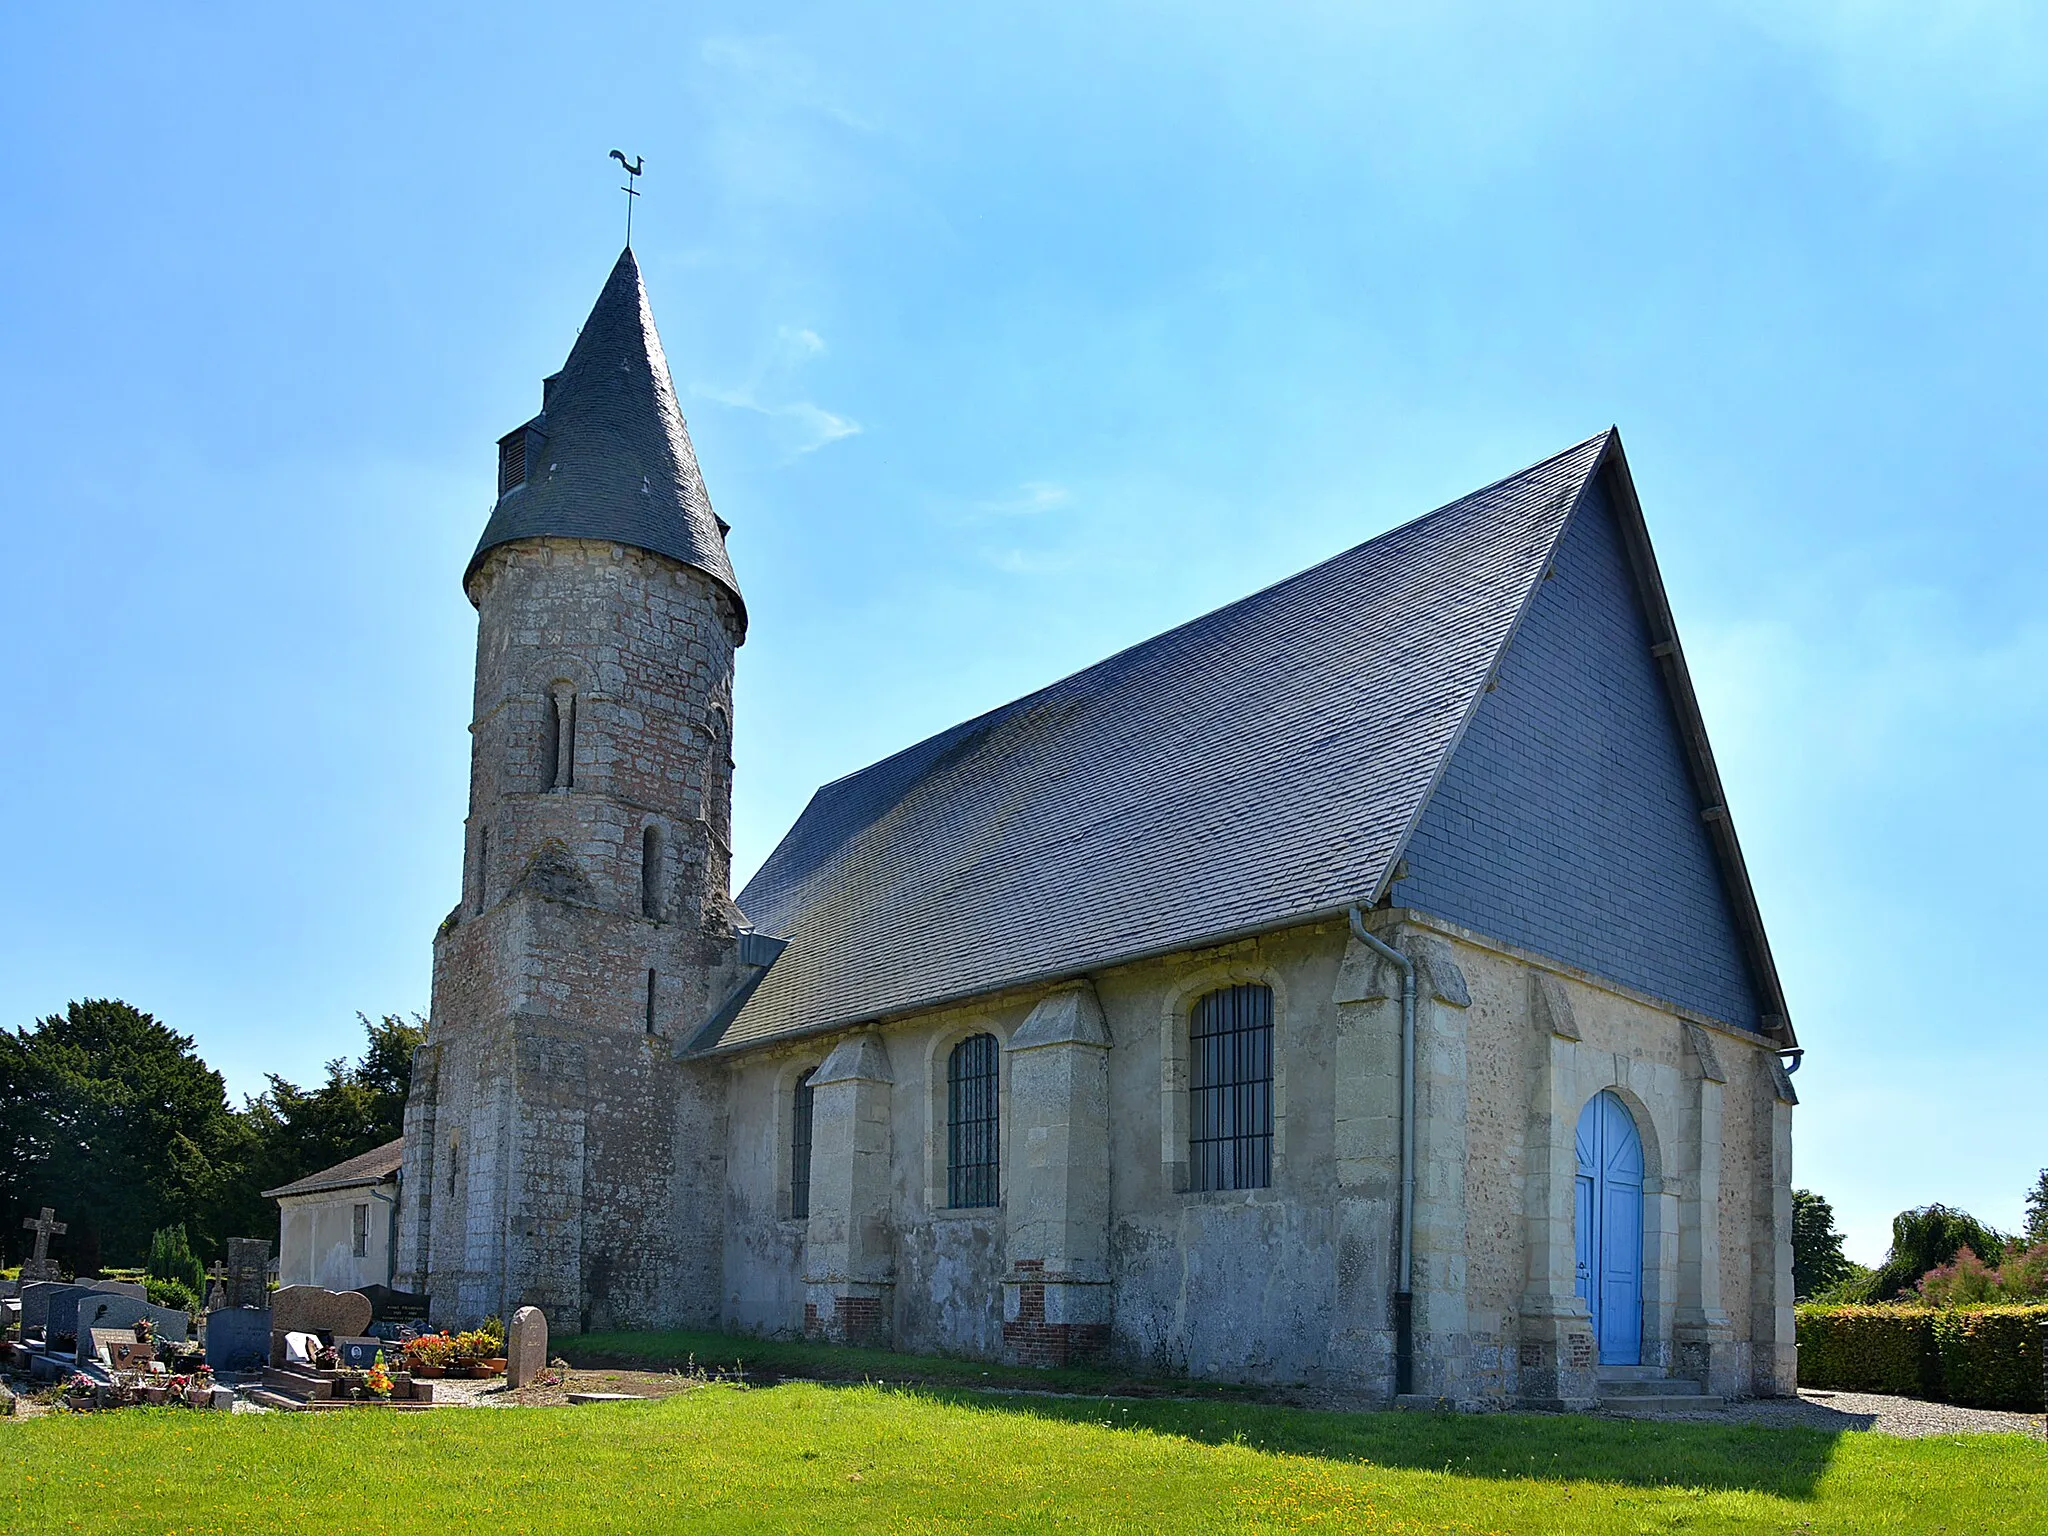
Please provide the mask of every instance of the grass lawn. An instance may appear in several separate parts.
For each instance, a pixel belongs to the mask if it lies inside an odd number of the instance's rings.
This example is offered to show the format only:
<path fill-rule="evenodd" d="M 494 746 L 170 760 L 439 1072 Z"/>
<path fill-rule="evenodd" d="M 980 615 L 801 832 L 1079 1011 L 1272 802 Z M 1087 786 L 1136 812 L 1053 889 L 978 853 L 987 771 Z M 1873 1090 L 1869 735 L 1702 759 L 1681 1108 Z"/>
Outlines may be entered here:
<path fill-rule="evenodd" d="M 1212 1397 L 1232 1401 L 1252 1401 L 1262 1395 L 1259 1388 L 1196 1382 L 1183 1377 L 1162 1381 L 1125 1370 L 1086 1367 L 1044 1368 L 790 1340 L 759 1339 L 721 1333 L 678 1331 L 626 1331 L 588 1334 L 556 1341 L 555 1349 L 576 1366 L 624 1366 L 663 1370 L 698 1368 L 713 1374 L 738 1370 L 751 1380 L 793 1378 L 975 1388 L 1018 1388 L 1086 1394 L 1168 1392 L 1176 1396 Z"/>
<path fill-rule="evenodd" d="M 1561 1418 L 1329 1414 L 1250 1404 L 1173 1401 L 1120 1402 L 804 1383 L 746 1390 L 714 1385 L 656 1402 L 576 1408 L 252 1416 L 139 1409 L 0 1424 L 9 1476 L 0 1482 L 0 1530 L 11 1532 L 378 1532 L 981 1531 L 1631 1532 L 2041 1532 L 2048 1529 L 2048 1449 L 2017 1435 L 1908 1442 L 1873 1435 Z"/>

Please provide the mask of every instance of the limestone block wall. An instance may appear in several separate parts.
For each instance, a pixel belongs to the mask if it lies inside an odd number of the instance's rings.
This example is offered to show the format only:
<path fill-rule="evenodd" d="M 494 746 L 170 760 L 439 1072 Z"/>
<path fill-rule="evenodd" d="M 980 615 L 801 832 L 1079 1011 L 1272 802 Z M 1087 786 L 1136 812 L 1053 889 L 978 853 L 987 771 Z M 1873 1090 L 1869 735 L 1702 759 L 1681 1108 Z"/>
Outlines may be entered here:
<path fill-rule="evenodd" d="M 1020 1302 L 1059 1294 L 1046 1271 L 1103 1281 L 1101 1307 L 1076 1319 L 1106 1324 L 1109 1352 L 1142 1368 L 1214 1378 L 1326 1384 L 1375 1400 L 1391 1390 L 1399 1160 L 1399 978 L 1335 919 L 1219 948 L 1105 970 L 1083 983 L 1100 1028 L 1045 1027 L 1077 984 L 1007 994 L 885 1025 L 870 1034 L 888 1060 L 886 1093 L 869 1073 L 868 1114 L 886 1113 L 888 1178 L 841 1197 L 869 1219 L 870 1284 L 898 1348 L 1020 1358 Z M 1370 922 L 1415 961 L 1417 976 L 1416 1390 L 1469 1404 L 1586 1406 L 1596 1394 L 1589 1316 L 1574 1292 L 1573 1133 L 1586 1102 L 1612 1088 L 1636 1116 L 1646 1153 L 1643 1359 L 1730 1395 L 1789 1390 L 1790 1089 L 1767 1043 L 1410 911 L 1380 911 Z M 816 1249 L 849 1241 L 817 1220 L 788 1219 L 789 1104 L 797 1074 L 840 1052 L 844 1036 L 762 1048 L 729 1058 L 732 1138 L 724 1294 L 726 1322 L 756 1332 L 802 1329 L 803 1278 L 852 1272 Z M 1187 1015 L 1204 992 L 1259 981 L 1275 994 L 1274 1158 L 1270 1188 L 1208 1193 L 1188 1187 Z M 991 1211 L 944 1210 L 944 1066 L 951 1044 L 984 1029 L 1005 1043 L 1003 1205 Z M 1093 1114 L 1088 1064 L 1098 1062 L 1103 1113 Z M 866 1158 L 881 1156 L 881 1125 L 867 1119 Z M 1069 1054 L 1032 1063 L 1040 1035 Z M 1099 1218 L 1105 1238 L 1098 1272 L 1087 1248 Z M 829 1157 L 821 1118 L 813 1159 Z"/>
<path fill-rule="evenodd" d="M 436 936 L 433 1010 L 408 1109 L 400 1262 L 405 1284 L 433 1295 L 436 1321 L 465 1323 L 531 1303 L 544 1309 L 557 1333 L 614 1326 L 706 1325 L 720 1315 L 727 1146 L 725 1073 L 678 1061 L 679 1048 L 736 984 L 740 971 L 729 895 L 730 689 L 737 616 L 723 588 L 677 562 L 608 543 L 537 538 L 494 549 L 470 580 L 479 615 L 472 781 L 463 899 Z"/>

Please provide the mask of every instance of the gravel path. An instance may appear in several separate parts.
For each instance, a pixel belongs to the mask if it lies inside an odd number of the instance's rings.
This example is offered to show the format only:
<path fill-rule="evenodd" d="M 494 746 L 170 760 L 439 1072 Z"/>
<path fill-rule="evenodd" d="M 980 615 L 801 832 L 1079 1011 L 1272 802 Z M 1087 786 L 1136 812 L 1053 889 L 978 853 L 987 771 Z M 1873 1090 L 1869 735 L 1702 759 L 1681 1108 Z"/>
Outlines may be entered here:
<path fill-rule="evenodd" d="M 1655 1417 L 1732 1424 L 1756 1424 L 1774 1427 L 1806 1427 L 1834 1431 L 1862 1430 L 1903 1437 L 1996 1433 L 2043 1434 L 2043 1416 L 1958 1406 L 1883 1395 L 1802 1389 L 1796 1398 L 1734 1402 L 1723 1409 L 1660 1414 Z"/>

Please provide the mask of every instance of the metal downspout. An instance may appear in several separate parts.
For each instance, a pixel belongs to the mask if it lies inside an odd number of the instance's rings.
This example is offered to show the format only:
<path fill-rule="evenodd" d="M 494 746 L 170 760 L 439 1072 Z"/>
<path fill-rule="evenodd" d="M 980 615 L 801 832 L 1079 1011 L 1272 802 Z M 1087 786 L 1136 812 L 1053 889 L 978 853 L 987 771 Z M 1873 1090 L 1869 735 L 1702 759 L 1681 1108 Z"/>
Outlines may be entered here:
<path fill-rule="evenodd" d="M 1366 928 L 1361 908 L 1356 903 L 1347 908 L 1351 933 L 1399 970 L 1402 977 L 1401 1024 L 1400 1145 L 1400 1183 L 1398 1225 L 1398 1279 L 1394 1298 L 1395 1324 L 1395 1395 L 1404 1397 L 1413 1391 L 1412 1275 L 1415 1160 L 1414 1150 L 1416 973 L 1413 961 Z"/>

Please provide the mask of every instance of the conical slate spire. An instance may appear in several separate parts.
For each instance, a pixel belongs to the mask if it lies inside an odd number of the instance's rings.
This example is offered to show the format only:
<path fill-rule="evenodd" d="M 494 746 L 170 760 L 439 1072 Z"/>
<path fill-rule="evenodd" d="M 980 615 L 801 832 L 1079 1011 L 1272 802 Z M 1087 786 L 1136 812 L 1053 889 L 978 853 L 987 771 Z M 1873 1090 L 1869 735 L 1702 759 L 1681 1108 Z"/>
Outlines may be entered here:
<path fill-rule="evenodd" d="M 542 413 L 524 426 L 524 480 L 503 490 L 464 577 L 465 585 L 490 549 L 518 539 L 548 536 L 608 540 L 672 557 L 711 576 L 733 596 L 744 634 L 745 607 L 679 406 L 634 253 L 628 247 L 619 257 L 561 371 L 546 382 Z"/>

